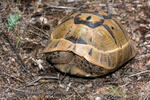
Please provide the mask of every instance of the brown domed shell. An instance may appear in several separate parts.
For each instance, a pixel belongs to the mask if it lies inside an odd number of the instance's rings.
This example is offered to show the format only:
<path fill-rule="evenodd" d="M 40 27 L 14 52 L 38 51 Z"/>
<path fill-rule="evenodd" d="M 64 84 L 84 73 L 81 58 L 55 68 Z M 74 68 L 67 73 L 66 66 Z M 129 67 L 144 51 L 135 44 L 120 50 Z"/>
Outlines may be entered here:
<path fill-rule="evenodd" d="M 44 48 L 44 53 L 47 53 L 57 51 L 70 51 L 84 58 L 91 63 L 109 70 L 113 70 L 120 66 L 132 58 L 136 55 L 136 50 L 135 43 L 133 43 L 133 41 L 129 39 L 127 31 L 124 28 L 117 19 L 107 15 L 106 13 L 99 11 L 88 11 L 87 10 L 83 11 L 77 12 L 68 17 L 68 18 L 55 28 L 55 29 L 51 34 L 51 36 L 45 49 Z"/>

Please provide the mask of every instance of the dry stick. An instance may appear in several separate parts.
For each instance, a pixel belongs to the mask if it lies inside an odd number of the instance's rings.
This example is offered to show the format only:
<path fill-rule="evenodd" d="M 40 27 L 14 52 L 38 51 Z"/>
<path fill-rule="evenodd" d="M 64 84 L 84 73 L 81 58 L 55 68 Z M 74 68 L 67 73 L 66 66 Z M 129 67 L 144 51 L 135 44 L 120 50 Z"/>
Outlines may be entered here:
<path fill-rule="evenodd" d="M 50 5 L 47 7 L 41 7 L 44 8 L 52 8 L 63 9 L 76 10 L 78 10 L 78 8 L 72 7 L 60 6 Z"/>
<path fill-rule="evenodd" d="M 2 19 L 0 14 L 0 35 L 2 35 L 2 33 L 5 39 L 9 44 L 12 50 L 16 55 L 18 60 L 19 60 L 23 70 L 25 70 L 27 72 L 29 72 L 27 73 L 31 76 L 30 72 L 26 70 L 26 66 L 25 65 L 22 59 L 19 54 L 18 54 L 16 49 L 12 44 L 9 38 L 4 31 L 3 33 L 2 30 Z"/>
<path fill-rule="evenodd" d="M 39 81 L 41 79 L 49 79 L 58 80 L 58 78 L 53 76 L 40 76 L 38 77 L 34 80 L 26 85 L 26 86 L 30 86 L 37 85 L 35 83 Z"/>
<path fill-rule="evenodd" d="M 77 92 L 75 88 L 71 87 L 69 88 L 72 88 L 75 93 L 82 99 L 84 98 Z"/>
<path fill-rule="evenodd" d="M 109 4 L 109 0 L 107 0 L 106 3 L 106 4 L 108 15 L 111 15 L 110 5 Z"/>
<path fill-rule="evenodd" d="M 149 91 L 144 98 L 143 100 L 148 100 L 150 93 Z"/>
<path fill-rule="evenodd" d="M 34 29 L 39 30 L 40 32 L 44 33 L 45 35 L 42 35 L 42 37 L 47 38 L 48 40 L 49 34 L 48 34 L 42 30 L 40 28 L 30 25 L 31 27 L 33 27 Z M 33 32 L 33 31 L 29 30 L 29 32 L 31 32 L 41 37 L 41 36 L 37 34 L 36 32 Z M 45 36 L 45 35 L 47 35 Z"/>
<path fill-rule="evenodd" d="M 145 73 L 150 73 L 150 70 L 146 70 L 141 72 L 128 76 L 131 77 L 135 76 Z"/>
<path fill-rule="evenodd" d="M 7 33 L 2 32 L 3 35 L 5 40 L 8 42 L 12 50 L 16 55 L 19 63 L 21 64 L 21 69 L 22 67 L 23 71 L 26 71 L 30 76 L 31 77 L 32 76 L 28 70 L 27 71 L 26 66 L 23 61 L 20 55 L 18 54 L 16 49 L 11 42 L 9 38 L 6 34 Z"/>
<path fill-rule="evenodd" d="M 11 89 L 15 91 L 16 91 L 17 94 L 21 94 L 30 95 L 41 95 L 39 94 L 46 95 L 52 95 L 53 93 L 54 92 L 49 93 L 51 92 L 36 92 L 28 90 L 25 90 L 13 88 L 9 87 Z"/>
<path fill-rule="evenodd" d="M 0 75 L 3 75 L 14 79 L 22 83 L 24 83 L 24 81 L 10 74 L 5 72 L 5 71 L 1 72 L 0 71 Z"/>
<path fill-rule="evenodd" d="M 147 57 L 150 57 L 150 54 L 145 54 L 141 55 L 135 58 L 138 60 L 140 60 Z"/>
<path fill-rule="evenodd" d="M 38 92 L 34 91 L 36 92 L 29 90 L 19 89 L 8 86 L 3 85 L 0 87 L 7 88 L 8 88 L 14 91 L 18 94 L 29 95 L 41 95 L 39 94 L 46 95 L 52 95 L 54 93 L 52 92 L 53 93 L 47 92 Z"/>

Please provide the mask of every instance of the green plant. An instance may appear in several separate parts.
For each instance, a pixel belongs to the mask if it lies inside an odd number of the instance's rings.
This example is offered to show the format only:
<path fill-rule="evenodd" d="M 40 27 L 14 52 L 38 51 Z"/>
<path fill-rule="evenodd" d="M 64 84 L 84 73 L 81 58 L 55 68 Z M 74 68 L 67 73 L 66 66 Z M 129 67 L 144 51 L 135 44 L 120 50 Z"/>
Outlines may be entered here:
<path fill-rule="evenodd" d="M 125 95 L 120 87 L 115 87 L 111 86 L 110 85 L 109 90 L 111 93 L 112 94 L 116 96 L 123 97 Z"/>
<path fill-rule="evenodd" d="M 120 88 L 116 87 L 113 87 L 111 85 L 109 89 L 112 94 L 117 94 L 118 93 L 118 89 Z"/>
<path fill-rule="evenodd" d="M 19 47 L 20 39 L 19 37 L 16 37 L 16 48 L 18 48 Z"/>
<path fill-rule="evenodd" d="M 17 14 L 12 15 L 12 14 L 9 15 L 8 22 L 6 25 L 6 26 L 8 29 L 9 30 L 14 29 L 15 26 L 17 26 L 15 25 L 19 23 L 20 16 L 18 12 Z"/>

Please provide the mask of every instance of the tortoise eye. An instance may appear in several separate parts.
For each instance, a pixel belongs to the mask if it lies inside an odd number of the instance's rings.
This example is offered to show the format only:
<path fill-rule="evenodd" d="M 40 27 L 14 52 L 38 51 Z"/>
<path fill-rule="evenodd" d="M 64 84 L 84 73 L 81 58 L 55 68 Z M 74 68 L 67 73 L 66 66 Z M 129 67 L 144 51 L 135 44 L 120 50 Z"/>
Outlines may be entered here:
<path fill-rule="evenodd" d="M 114 27 L 112 25 L 111 29 L 114 30 Z"/>
<path fill-rule="evenodd" d="M 88 20 L 92 19 L 91 18 L 91 16 L 89 16 L 85 19 Z"/>

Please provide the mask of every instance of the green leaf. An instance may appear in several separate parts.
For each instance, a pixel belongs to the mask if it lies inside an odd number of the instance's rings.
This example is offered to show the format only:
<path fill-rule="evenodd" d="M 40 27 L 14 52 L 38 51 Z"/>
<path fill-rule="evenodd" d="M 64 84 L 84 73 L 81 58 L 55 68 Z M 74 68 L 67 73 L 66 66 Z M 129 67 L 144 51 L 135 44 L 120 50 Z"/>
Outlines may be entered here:
<path fill-rule="evenodd" d="M 20 17 L 19 13 L 13 15 L 11 14 L 9 15 L 8 22 L 6 25 L 6 27 L 9 29 L 7 30 L 11 30 L 15 28 L 16 24 L 20 23 L 19 22 Z"/>

